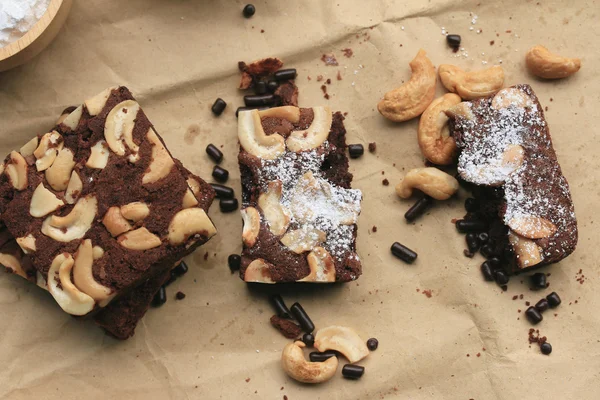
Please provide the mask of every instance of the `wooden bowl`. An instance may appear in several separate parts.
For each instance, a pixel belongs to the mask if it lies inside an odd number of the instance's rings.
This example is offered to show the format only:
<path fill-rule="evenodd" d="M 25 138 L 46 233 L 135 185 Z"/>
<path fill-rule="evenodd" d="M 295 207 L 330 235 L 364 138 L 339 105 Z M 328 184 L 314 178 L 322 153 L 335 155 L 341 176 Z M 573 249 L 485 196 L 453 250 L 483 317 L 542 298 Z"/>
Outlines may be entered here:
<path fill-rule="evenodd" d="M 4 47 L 0 48 L 0 72 L 16 67 L 30 60 L 42 51 L 56 36 L 66 20 L 72 4 L 72 0 L 51 0 L 47 10 L 41 18 L 26 34 L 16 41 Z"/>

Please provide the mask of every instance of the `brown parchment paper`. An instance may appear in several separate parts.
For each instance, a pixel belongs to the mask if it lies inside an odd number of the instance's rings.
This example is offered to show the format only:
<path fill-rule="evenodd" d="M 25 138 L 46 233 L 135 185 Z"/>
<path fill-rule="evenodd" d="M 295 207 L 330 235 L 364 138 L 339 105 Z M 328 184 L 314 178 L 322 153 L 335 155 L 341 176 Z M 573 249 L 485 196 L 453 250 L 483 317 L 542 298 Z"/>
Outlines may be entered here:
<path fill-rule="evenodd" d="M 357 282 L 341 285 L 284 289 L 288 305 L 300 300 L 318 327 L 337 324 L 355 327 L 364 339 L 378 337 L 380 348 L 362 362 L 367 371 L 360 381 L 345 381 L 340 375 L 320 386 L 301 385 L 288 378 L 278 364 L 286 340 L 268 324 L 272 311 L 263 289 L 250 289 L 228 270 L 226 256 L 240 251 L 241 218 L 238 213 L 221 214 L 216 206 L 210 211 L 220 233 L 188 259 L 191 272 L 168 288 L 168 301 L 161 309 L 151 309 L 128 341 L 120 342 L 108 337 L 92 323 L 78 321 L 63 313 L 48 294 L 15 276 L 0 274 L 0 398 L 9 399 L 242 399 L 427 399 L 596 399 L 600 397 L 600 309 L 597 218 L 600 177 L 597 125 L 600 114 L 598 1 L 399 1 L 256 1 L 257 14 L 249 20 L 240 16 L 244 3 L 237 1 L 77 0 L 62 32 L 46 51 L 26 65 L 0 75 L 0 154 L 6 154 L 51 127 L 62 109 L 117 83 L 130 87 L 174 155 L 194 172 L 210 179 L 212 164 L 203 150 L 209 142 L 223 147 L 231 184 L 239 195 L 235 108 L 242 105 L 237 62 L 279 55 L 288 67 L 297 67 L 301 106 L 325 104 L 347 113 L 348 143 L 377 143 L 377 150 L 351 162 L 355 186 L 365 191 L 357 248 L 364 264 L 364 274 Z M 465 193 L 437 206 L 411 226 L 402 217 L 412 202 L 398 200 L 392 189 L 406 170 L 424 165 L 416 141 L 417 119 L 403 124 L 389 123 L 375 109 L 381 95 L 411 77 L 408 63 L 422 46 L 435 64 L 452 63 L 472 70 L 502 62 L 507 85 L 530 82 L 544 106 L 559 160 L 570 183 L 580 227 L 579 248 L 570 258 L 541 270 L 551 273 L 549 290 L 532 292 L 523 278 L 513 278 L 505 294 L 495 284 L 484 282 L 479 271 L 480 257 L 464 258 L 464 237 L 456 233 L 450 219 L 462 216 Z M 545 83 L 530 76 L 524 69 L 525 50 L 537 44 L 583 60 L 582 70 L 572 78 Z M 554 289 L 564 301 L 558 309 L 546 312 L 538 328 L 553 346 L 553 353 L 546 357 L 526 340 L 530 325 L 518 310 L 526 310 L 525 300 L 533 303 Z M 389 246 L 398 240 L 420 253 L 415 265 L 407 265 L 389 255 Z M 447 47 L 441 29 L 462 35 L 465 52 L 454 53 Z M 224 115 L 214 119 L 209 108 L 218 96 L 229 102 Z M 340 66 L 324 66 L 322 53 L 334 53 Z M 325 101 L 317 76 L 332 79 Z M 173 298 L 179 289 L 188 295 L 182 302 Z M 575 280 L 579 269 L 586 276 L 584 285 Z M 354 50 L 351 58 L 343 56 L 344 47 Z"/>

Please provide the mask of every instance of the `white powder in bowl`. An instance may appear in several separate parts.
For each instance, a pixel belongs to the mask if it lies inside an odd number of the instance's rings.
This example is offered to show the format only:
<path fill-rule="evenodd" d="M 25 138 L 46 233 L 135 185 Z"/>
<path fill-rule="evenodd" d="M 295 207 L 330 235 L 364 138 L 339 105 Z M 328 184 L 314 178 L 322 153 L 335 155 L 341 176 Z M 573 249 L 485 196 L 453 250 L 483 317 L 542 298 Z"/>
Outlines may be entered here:
<path fill-rule="evenodd" d="M 4 47 L 20 38 L 28 32 L 39 20 L 47 10 L 50 0 L 0 0 L 0 48 Z"/>

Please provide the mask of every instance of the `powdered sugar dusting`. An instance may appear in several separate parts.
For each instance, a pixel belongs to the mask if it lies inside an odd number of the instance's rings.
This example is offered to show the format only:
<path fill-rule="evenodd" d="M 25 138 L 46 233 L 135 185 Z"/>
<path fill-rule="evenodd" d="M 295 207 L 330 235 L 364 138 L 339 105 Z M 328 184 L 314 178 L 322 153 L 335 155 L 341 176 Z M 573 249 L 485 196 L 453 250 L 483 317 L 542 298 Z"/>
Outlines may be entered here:
<path fill-rule="evenodd" d="M 324 151 L 328 146 L 326 141 L 322 148 L 299 153 L 287 152 L 280 158 L 273 160 L 262 160 L 260 183 L 265 188 L 269 181 L 278 180 L 282 182 L 282 194 L 281 203 L 290 219 L 291 224 L 308 233 L 317 229 L 326 233 L 326 240 L 322 245 L 334 257 L 341 261 L 353 250 L 354 242 L 354 226 L 360 213 L 361 191 L 356 189 L 347 189 L 336 186 L 323 177 L 320 168 L 324 160 Z"/>

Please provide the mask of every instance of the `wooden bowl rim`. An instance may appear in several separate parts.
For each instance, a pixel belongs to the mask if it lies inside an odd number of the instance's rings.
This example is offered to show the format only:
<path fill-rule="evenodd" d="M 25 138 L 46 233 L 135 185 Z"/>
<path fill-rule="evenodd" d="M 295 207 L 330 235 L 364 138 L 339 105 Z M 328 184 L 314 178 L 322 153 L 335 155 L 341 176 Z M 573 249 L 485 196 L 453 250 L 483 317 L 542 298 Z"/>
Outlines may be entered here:
<path fill-rule="evenodd" d="M 64 1 L 65 0 L 51 0 L 46 11 L 38 21 L 29 30 L 26 34 L 12 43 L 0 49 L 0 62 L 14 56 L 25 49 L 41 36 L 50 25 L 56 16 Z"/>

